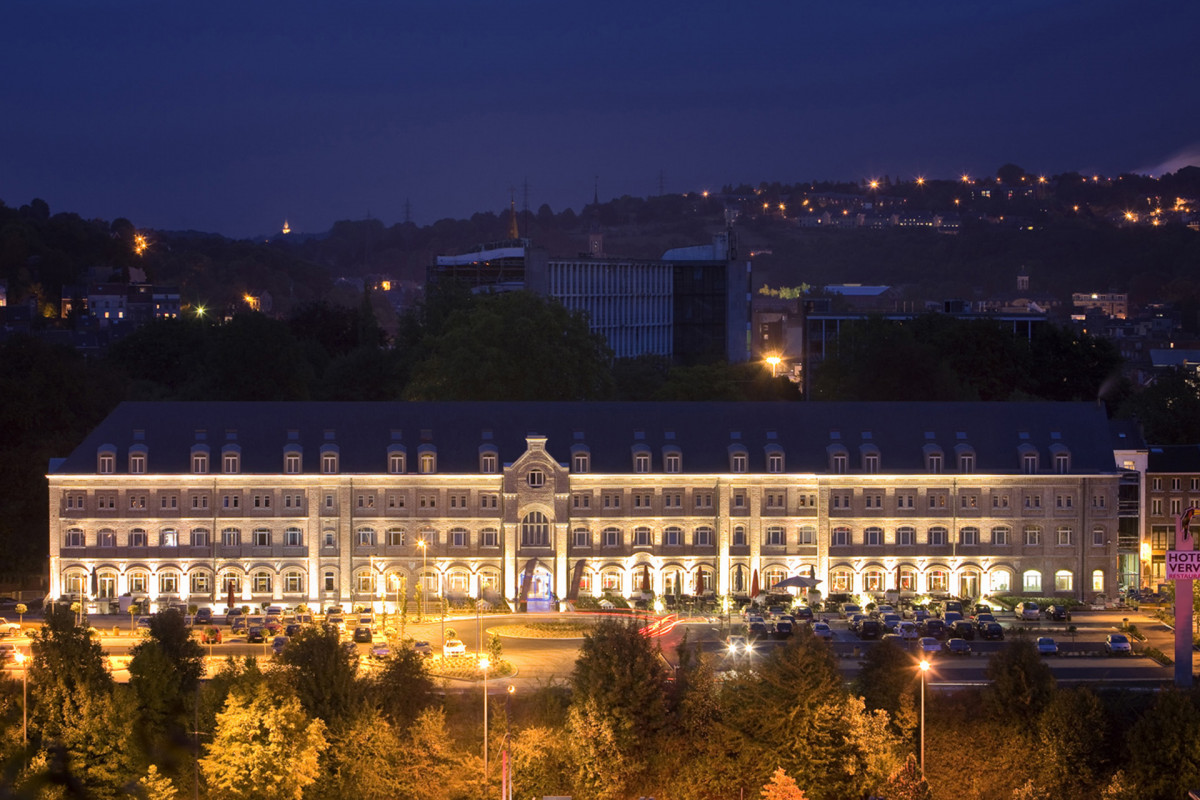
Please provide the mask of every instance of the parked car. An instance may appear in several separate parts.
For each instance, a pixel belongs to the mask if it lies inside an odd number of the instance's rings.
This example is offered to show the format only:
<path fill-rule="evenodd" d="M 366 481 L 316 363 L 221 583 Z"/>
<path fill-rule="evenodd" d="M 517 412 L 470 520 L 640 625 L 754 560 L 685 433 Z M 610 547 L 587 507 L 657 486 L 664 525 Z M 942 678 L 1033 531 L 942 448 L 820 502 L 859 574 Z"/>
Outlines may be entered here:
<path fill-rule="evenodd" d="M 850 603 L 845 603 L 841 605 L 840 616 L 845 619 L 862 613 L 861 607 L 856 604 Z"/>
<path fill-rule="evenodd" d="M 792 622 L 781 619 L 775 623 L 774 630 L 774 637 L 781 639 L 790 638 L 793 634 L 793 626 Z"/>
<path fill-rule="evenodd" d="M 892 612 L 882 613 L 880 617 L 881 622 L 885 629 L 890 632 L 896 632 L 896 628 L 902 619 L 899 614 Z"/>
<path fill-rule="evenodd" d="M 266 615 L 270 616 L 281 617 L 283 616 L 283 606 L 273 605 L 266 608 Z"/>
<path fill-rule="evenodd" d="M 21 632 L 21 628 L 20 624 L 8 621 L 8 620 L 0 616 L 0 636 L 17 635 Z"/>
<path fill-rule="evenodd" d="M 0 664 L 4 664 L 14 660 L 18 651 L 16 644 L 4 643 L 0 645 Z"/>
<path fill-rule="evenodd" d="M 1057 644 L 1053 638 L 1049 637 L 1039 637 L 1036 641 L 1036 646 L 1039 654 L 1045 656 L 1050 655 L 1059 656 L 1059 649 Z"/>
<path fill-rule="evenodd" d="M 944 612 L 947 613 L 953 612 L 961 615 L 963 612 L 963 606 L 961 602 L 957 601 L 946 601 L 944 604 Z"/>
<path fill-rule="evenodd" d="M 930 636 L 940 639 L 944 639 L 948 633 L 948 629 L 944 621 L 940 619 L 932 618 L 926 620 L 923 625 L 923 630 L 926 636 Z"/>
<path fill-rule="evenodd" d="M 465 654 L 465 645 L 461 640 L 451 639 L 445 642 L 443 646 L 443 656 L 449 657 L 461 655 Z"/>
<path fill-rule="evenodd" d="M 864 619 L 860 624 L 858 631 L 859 638 L 863 640 L 874 639 L 879 639 L 884 631 L 879 621 L 870 619 Z"/>
<path fill-rule="evenodd" d="M 973 608 L 973 614 L 978 615 L 984 613 L 992 613 L 992 609 L 989 604 L 976 604 Z"/>
<path fill-rule="evenodd" d="M 413 651 L 424 657 L 431 657 L 433 654 L 433 649 L 428 641 L 417 640 L 412 643 Z"/>
<path fill-rule="evenodd" d="M 1029 621 L 1036 621 L 1040 619 L 1041 614 L 1040 609 L 1037 603 L 1029 601 L 1025 601 L 1017 604 L 1014 608 L 1014 615 L 1022 620 Z"/>
<path fill-rule="evenodd" d="M 812 625 L 813 634 L 818 638 L 828 641 L 832 641 L 834 637 L 834 632 L 828 623 L 824 622 L 817 622 Z"/>
<path fill-rule="evenodd" d="M 244 631 L 247 627 L 247 621 L 245 616 L 237 615 L 238 616 L 233 616 L 230 622 L 231 631 L 234 632 Z"/>
<path fill-rule="evenodd" d="M 958 655 L 963 656 L 970 655 L 971 651 L 971 644 L 962 638 L 950 638 L 944 644 L 944 648 L 946 652 L 952 655 Z"/>
<path fill-rule="evenodd" d="M 903 640 L 910 641 L 915 640 L 919 638 L 919 634 L 916 623 L 909 621 L 902 621 L 895 628 L 896 632 Z"/>
<path fill-rule="evenodd" d="M 953 611 L 948 611 L 944 613 L 942 618 L 946 625 L 951 627 L 956 621 L 964 619 L 961 612 Z"/>
<path fill-rule="evenodd" d="M 975 616 L 973 621 L 977 629 L 981 629 L 986 624 L 992 622 L 997 622 L 996 618 L 990 613 L 980 613 Z"/>
<path fill-rule="evenodd" d="M 976 631 L 974 627 L 968 620 L 960 619 L 949 626 L 948 637 L 970 640 L 974 640 Z"/>
<path fill-rule="evenodd" d="M 857 633 L 863 620 L 867 618 L 864 614 L 855 614 L 849 619 L 848 626 L 850 631 Z"/>
<path fill-rule="evenodd" d="M 917 650 L 925 656 L 930 657 L 938 653 L 942 650 L 942 646 L 938 639 L 926 636 L 928 637 L 922 637 L 917 640 Z"/>
<path fill-rule="evenodd" d="M 247 643 L 265 643 L 266 633 L 265 629 L 260 626 L 249 627 L 247 634 Z"/>
<path fill-rule="evenodd" d="M 284 636 L 275 636 L 272 641 L 272 650 L 276 655 L 280 654 L 287 645 L 289 641 L 288 637 Z"/>
<path fill-rule="evenodd" d="M 1066 606 L 1055 604 L 1047 607 L 1045 614 L 1046 619 L 1057 621 L 1065 621 L 1069 616 L 1069 612 Z"/>
<path fill-rule="evenodd" d="M 212 609 L 207 607 L 203 608 L 199 608 L 193 619 L 194 625 L 207 625 L 212 624 L 213 619 Z"/>
<path fill-rule="evenodd" d="M 354 629 L 352 637 L 354 642 L 359 643 L 371 643 L 373 640 L 373 636 L 372 629 L 367 626 L 359 626 Z"/>
<path fill-rule="evenodd" d="M 747 633 L 749 637 L 755 639 L 766 638 L 770 635 L 764 620 L 763 622 L 759 617 L 757 621 L 752 621 L 747 627 Z"/>
<path fill-rule="evenodd" d="M 1132 647 L 1130 641 L 1126 635 L 1118 633 L 1113 633 L 1106 636 L 1103 646 L 1105 653 L 1110 656 L 1119 654 L 1132 655 Z"/>
<path fill-rule="evenodd" d="M 811 621 L 814 615 L 812 609 L 806 606 L 801 606 L 793 610 L 793 616 L 798 619 Z"/>
<path fill-rule="evenodd" d="M 996 622 L 989 622 L 979 629 L 979 634 L 982 639 L 989 640 L 1004 640 L 1004 630 L 1000 623 Z"/>
<path fill-rule="evenodd" d="M 284 628 L 284 635 L 290 638 L 300 633 L 303 627 L 300 623 L 293 622 L 288 624 Z"/>
<path fill-rule="evenodd" d="M 200 640 L 202 644 L 220 644 L 222 641 L 222 634 L 220 629 L 215 626 L 207 626 L 201 631 Z"/>

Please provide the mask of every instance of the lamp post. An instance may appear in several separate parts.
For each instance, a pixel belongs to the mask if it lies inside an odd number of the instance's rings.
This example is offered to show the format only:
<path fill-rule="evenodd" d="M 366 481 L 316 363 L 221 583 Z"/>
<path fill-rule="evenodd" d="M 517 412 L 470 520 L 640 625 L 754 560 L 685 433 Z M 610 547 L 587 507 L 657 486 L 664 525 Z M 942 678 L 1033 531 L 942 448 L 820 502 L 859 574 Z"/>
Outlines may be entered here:
<path fill-rule="evenodd" d="M 922 773 L 924 775 L 925 710 L 925 692 L 926 676 L 931 666 L 928 660 L 923 658 L 919 663 L 920 674 L 921 678 L 921 693 L 920 697 L 921 705 L 920 734 L 920 758 L 919 762 Z"/>
<path fill-rule="evenodd" d="M 485 788 L 488 780 L 488 706 L 487 673 L 490 663 L 488 657 L 481 657 L 478 662 L 483 672 L 483 769 Z"/>
<path fill-rule="evenodd" d="M 511 728 L 511 700 L 515 690 L 515 686 L 510 684 L 507 689 L 505 713 L 506 725 L 503 743 L 502 760 L 502 800 L 512 800 L 512 761 L 509 747 Z"/>
<path fill-rule="evenodd" d="M 773 378 L 777 377 L 777 369 L 781 361 L 781 357 L 777 355 L 771 355 L 764 360 L 772 368 L 772 376 Z"/>
<path fill-rule="evenodd" d="M 417 545 L 422 549 L 422 570 L 421 577 L 419 582 L 421 591 L 420 600 L 419 617 L 421 622 L 424 622 L 425 610 L 425 600 L 426 592 L 425 581 L 427 565 L 427 543 L 423 538 L 418 540 Z"/>
<path fill-rule="evenodd" d="M 18 650 L 13 654 L 17 664 L 21 666 L 22 672 L 23 694 L 23 701 L 22 705 L 23 713 L 23 740 L 26 745 L 28 744 L 27 727 L 27 670 L 25 666 L 26 657 L 24 653 Z"/>

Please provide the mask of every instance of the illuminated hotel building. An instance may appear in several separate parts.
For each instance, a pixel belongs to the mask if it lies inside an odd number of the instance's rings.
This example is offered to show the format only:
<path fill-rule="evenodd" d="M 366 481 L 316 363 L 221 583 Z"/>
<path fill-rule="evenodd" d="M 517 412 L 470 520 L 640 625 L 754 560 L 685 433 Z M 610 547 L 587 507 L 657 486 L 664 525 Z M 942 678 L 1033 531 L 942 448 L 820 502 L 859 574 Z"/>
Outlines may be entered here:
<path fill-rule="evenodd" d="M 66 458 L 53 461 L 49 471 L 50 595 L 113 604 L 120 598 L 223 607 L 231 591 L 238 604 L 395 607 L 400 591 L 424 590 L 452 597 L 568 599 L 574 595 L 634 594 L 647 576 L 654 593 L 747 595 L 756 572 L 762 588 L 790 576 L 815 574 L 824 593 L 1017 594 L 1082 598 L 1116 594 L 1119 479 L 1104 411 L 1091 403 L 123 403 Z"/>

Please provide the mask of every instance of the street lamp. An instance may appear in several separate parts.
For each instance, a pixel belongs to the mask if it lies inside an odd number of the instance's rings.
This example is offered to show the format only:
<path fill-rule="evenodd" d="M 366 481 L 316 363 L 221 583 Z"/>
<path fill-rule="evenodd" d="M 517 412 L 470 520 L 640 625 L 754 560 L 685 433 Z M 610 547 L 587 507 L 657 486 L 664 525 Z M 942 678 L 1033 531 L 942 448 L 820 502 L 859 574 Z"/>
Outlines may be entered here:
<path fill-rule="evenodd" d="M 17 664 L 21 666 L 22 671 L 23 693 L 23 740 L 26 745 L 28 744 L 27 727 L 27 670 L 25 666 L 26 657 L 24 653 L 18 650 L 13 654 Z"/>
<path fill-rule="evenodd" d="M 923 658 L 919 663 L 920 674 L 921 678 L 921 694 L 920 698 L 921 704 L 920 735 L 920 768 L 924 776 L 925 709 L 925 692 L 926 676 L 931 666 L 928 660 Z"/>
<path fill-rule="evenodd" d="M 779 355 L 770 355 L 765 360 L 766 363 L 771 366 L 773 378 L 777 377 L 777 369 L 782 360 Z"/>
<path fill-rule="evenodd" d="M 502 753 L 502 800 L 512 800 L 512 761 L 509 747 L 511 728 L 511 700 L 515 690 L 515 686 L 511 684 L 507 687 L 505 714 L 506 725 Z"/>
<path fill-rule="evenodd" d="M 418 540 L 417 545 L 422 549 L 422 571 L 420 581 L 421 596 L 420 611 L 420 621 L 423 622 L 425 614 L 425 600 L 426 590 L 425 583 L 427 564 L 427 543 L 423 538 Z"/>
<path fill-rule="evenodd" d="M 483 672 L 483 769 L 485 788 L 488 780 L 488 706 L 487 673 L 490 663 L 488 657 L 481 657 L 478 663 Z"/>

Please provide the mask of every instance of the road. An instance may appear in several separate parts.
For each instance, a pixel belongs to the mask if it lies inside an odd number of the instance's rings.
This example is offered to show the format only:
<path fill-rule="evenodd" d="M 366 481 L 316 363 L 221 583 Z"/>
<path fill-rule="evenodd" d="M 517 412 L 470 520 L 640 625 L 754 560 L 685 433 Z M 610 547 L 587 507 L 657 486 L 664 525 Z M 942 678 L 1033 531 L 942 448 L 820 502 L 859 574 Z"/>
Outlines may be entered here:
<path fill-rule="evenodd" d="M 1125 619 L 1136 624 L 1149 643 L 1168 654 L 1173 652 L 1171 629 L 1145 615 L 1134 612 L 1081 612 L 1074 614 L 1075 636 L 1066 633 L 1066 623 L 1019 623 L 1011 617 L 1000 618 L 1008 639 L 1022 631 L 1031 637 L 1054 636 L 1064 655 L 1046 659 L 1057 680 L 1064 682 L 1117 683 L 1161 683 L 1173 680 L 1173 667 L 1163 667 L 1147 657 L 1108 658 L 1100 651 L 1104 635 L 1119 629 Z M 530 639 L 502 636 L 503 658 L 515 666 L 515 675 L 490 683 L 489 691 L 503 692 L 510 683 L 520 692 L 568 680 L 582 639 Z M 697 617 L 683 622 L 658 640 L 669 663 L 677 662 L 676 649 L 686 632 L 689 645 L 715 656 L 717 669 L 736 669 L 742 665 L 725 654 L 726 629 L 719 618 Z M 927 685 L 933 689 L 984 682 L 988 656 L 1004 647 L 1004 642 L 973 641 L 970 657 L 937 656 Z M 444 627 L 465 643 L 467 653 L 476 652 L 481 646 L 480 630 L 485 631 L 534 619 L 579 618 L 591 615 L 493 615 L 446 618 Z M 128 618 L 92 618 L 91 624 L 101 632 L 101 642 L 118 682 L 128 680 L 128 651 L 140 638 L 130 634 Z M 842 619 L 829 618 L 835 636 L 831 645 L 841 671 L 849 681 L 857 672 L 864 653 L 876 643 L 858 641 Z M 208 669 L 213 673 L 227 656 L 272 658 L 270 644 L 247 644 L 244 635 L 230 636 L 228 627 L 220 626 L 226 637 L 221 645 L 206 646 Z M 443 623 L 439 621 L 408 624 L 406 635 L 429 642 L 437 652 L 442 641 Z M 782 641 L 757 641 L 756 655 L 786 643 Z M 6 639 L 28 653 L 28 639 L 22 636 Z M 448 688 L 472 686 L 469 681 L 449 680 Z M 5 669 L 19 678 L 21 667 L 9 662 Z M 373 645 L 357 644 L 360 654 L 367 657 Z"/>

